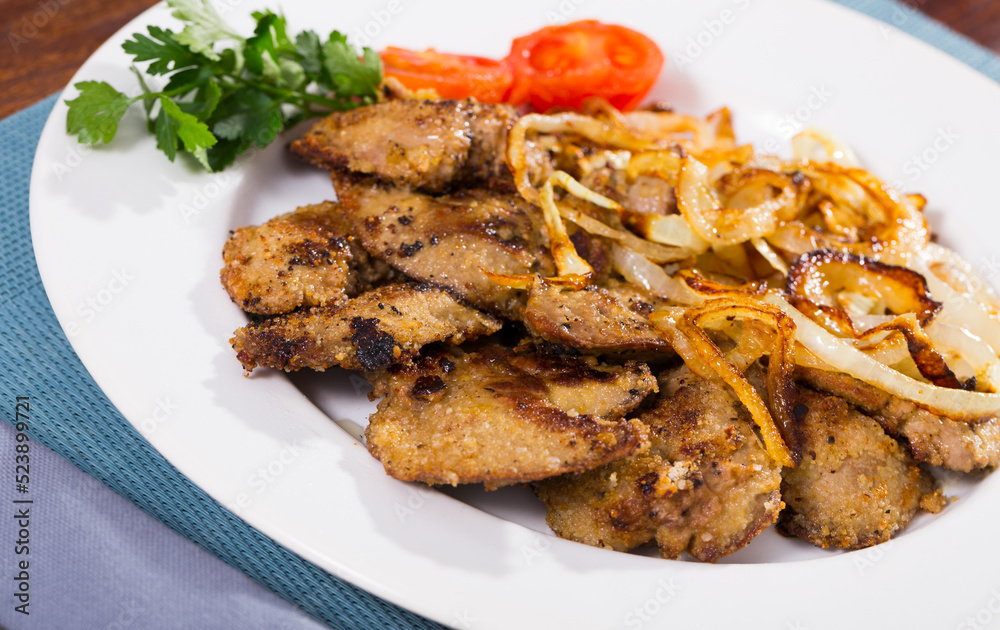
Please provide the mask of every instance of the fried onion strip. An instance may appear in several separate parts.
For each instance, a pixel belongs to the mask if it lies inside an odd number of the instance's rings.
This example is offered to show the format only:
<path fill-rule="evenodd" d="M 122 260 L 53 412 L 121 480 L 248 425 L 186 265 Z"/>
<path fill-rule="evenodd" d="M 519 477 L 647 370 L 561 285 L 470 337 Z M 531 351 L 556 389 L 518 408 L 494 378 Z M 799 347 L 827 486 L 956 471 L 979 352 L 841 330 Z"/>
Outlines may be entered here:
<path fill-rule="evenodd" d="M 661 330 L 676 329 L 668 332 L 670 338 L 683 334 L 687 342 L 683 348 L 675 348 L 684 359 L 697 358 L 690 367 L 694 371 L 694 365 L 707 366 L 733 389 L 740 401 L 746 406 L 759 430 L 768 454 L 784 467 L 794 467 L 801 459 L 801 436 L 793 416 L 794 387 L 792 383 L 794 323 L 778 310 L 747 299 L 738 304 L 730 298 L 712 300 L 684 312 L 678 317 L 665 317 L 662 311 L 655 311 L 649 320 Z M 722 352 L 702 328 L 728 321 L 737 318 L 765 323 L 777 330 L 767 372 L 767 388 L 772 407 L 778 417 L 777 423 L 758 393 L 737 368 L 728 361 Z"/>
<path fill-rule="evenodd" d="M 772 293 L 765 296 L 765 302 L 781 309 L 793 320 L 797 328 L 796 340 L 817 357 L 835 370 L 847 373 L 890 394 L 912 402 L 935 413 L 954 419 L 974 423 L 1000 413 L 1000 394 L 942 388 L 907 377 L 858 350 L 848 341 L 836 337 L 803 315 L 783 298 Z"/>

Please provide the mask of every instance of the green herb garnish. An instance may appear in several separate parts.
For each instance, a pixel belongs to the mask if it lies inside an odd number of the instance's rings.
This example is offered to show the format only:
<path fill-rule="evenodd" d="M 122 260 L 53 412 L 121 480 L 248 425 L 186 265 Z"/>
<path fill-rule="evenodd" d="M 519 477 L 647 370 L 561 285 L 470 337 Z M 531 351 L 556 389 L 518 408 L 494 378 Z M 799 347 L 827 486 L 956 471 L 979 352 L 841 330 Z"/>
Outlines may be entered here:
<path fill-rule="evenodd" d="M 150 25 L 148 34 L 136 33 L 122 47 L 137 62 L 150 62 L 145 71 L 148 75 L 169 77 L 161 91 L 151 91 L 142 72 L 133 64 L 142 92 L 132 98 L 104 82 L 86 81 L 75 84 L 80 94 L 68 102 L 67 131 L 86 144 L 107 143 L 114 138 L 121 118 L 131 105 L 142 101 L 150 132 L 155 134 L 158 148 L 173 162 L 178 152 L 189 152 L 207 171 L 219 171 L 231 164 L 238 155 L 254 146 L 264 148 L 276 138 L 279 132 L 307 119 L 376 102 L 383 69 L 378 54 L 366 47 L 361 57 L 340 32 L 334 30 L 326 41 L 309 29 L 290 39 L 285 18 L 270 11 L 252 13 L 256 23 L 254 34 L 246 39 L 229 27 L 207 0 L 168 0 L 174 16 L 186 24 L 180 33 Z"/>

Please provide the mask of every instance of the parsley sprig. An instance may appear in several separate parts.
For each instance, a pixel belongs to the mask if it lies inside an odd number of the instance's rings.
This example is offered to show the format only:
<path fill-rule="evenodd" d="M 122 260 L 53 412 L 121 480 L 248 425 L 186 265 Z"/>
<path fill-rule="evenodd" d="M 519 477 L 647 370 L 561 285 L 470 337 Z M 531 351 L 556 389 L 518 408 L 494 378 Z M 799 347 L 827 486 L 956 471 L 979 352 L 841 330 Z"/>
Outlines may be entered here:
<path fill-rule="evenodd" d="M 147 34 L 135 33 L 122 47 L 138 63 L 149 62 L 144 73 L 168 79 L 160 91 L 151 90 L 141 69 L 133 65 L 142 92 L 130 97 L 103 81 L 85 81 L 74 84 L 80 95 L 68 101 L 67 132 L 86 144 L 110 143 L 124 114 L 134 103 L 142 102 L 150 132 L 155 134 L 157 145 L 172 163 L 179 152 L 189 152 L 207 171 L 220 171 L 251 147 L 265 148 L 282 131 L 303 120 L 376 102 L 383 69 L 378 54 L 366 47 L 361 57 L 340 32 L 334 30 L 325 42 L 311 29 L 290 38 L 284 16 L 268 11 L 252 13 L 257 24 L 251 37 L 243 37 L 228 26 L 207 0 L 167 0 L 174 17 L 185 23 L 180 32 L 149 25 Z"/>

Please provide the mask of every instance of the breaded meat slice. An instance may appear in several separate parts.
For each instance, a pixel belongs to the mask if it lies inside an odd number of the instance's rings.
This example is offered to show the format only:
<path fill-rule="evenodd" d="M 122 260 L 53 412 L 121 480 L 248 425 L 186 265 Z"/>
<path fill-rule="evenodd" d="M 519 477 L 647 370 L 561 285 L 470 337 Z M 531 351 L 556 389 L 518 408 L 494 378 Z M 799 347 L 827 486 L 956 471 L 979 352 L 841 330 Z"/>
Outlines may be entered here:
<path fill-rule="evenodd" d="M 382 462 L 388 475 L 402 480 L 438 484 L 486 483 L 487 488 L 534 481 L 568 472 L 581 472 L 635 453 L 648 446 L 647 431 L 641 423 L 622 418 L 658 387 L 646 365 L 632 362 L 621 365 L 602 364 L 595 358 L 545 354 L 528 345 L 512 350 L 493 343 L 473 351 L 440 351 L 423 356 L 411 365 L 398 366 L 375 377 L 372 397 L 383 397 L 365 432 L 370 453 Z"/>
<path fill-rule="evenodd" d="M 471 100 L 432 100 L 398 99 L 331 114 L 315 124 L 307 134 L 291 144 L 291 150 L 317 167 L 374 176 L 388 184 L 417 188 L 432 193 L 441 193 L 460 186 L 481 185 L 511 185 L 511 177 L 505 162 L 507 134 L 516 119 L 516 112 L 511 106 L 482 104 Z"/>
<path fill-rule="evenodd" d="M 384 286 L 332 307 L 305 309 L 259 322 L 253 322 L 237 330 L 231 342 L 247 373 L 259 366 L 291 371 L 306 368 L 321 370 L 334 366 L 369 371 L 381 369 L 412 358 L 425 345 L 441 341 L 457 344 L 496 332 L 502 324 L 492 317 L 462 303 L 445 290 L 429 286 L 396 284 Z"/>
<path fill-rule="evenodd" d="M 803 457 L 799 467 L 783 471 L 782 496 L 786 504 L 777 524 L 778 532 L 800 538 L 823 548 L 858 549 L 884 542 L 906 526 L 921 505 L 935 510 L 941 498 L 932 475 L 919 467 L 910 455 L 872 419 L 851 408 L 840 398 L 803 389 L 799 396 L 796 415 L 802 427 Z"/>
<path fill-rule="evenodd" d="M 388 188 L 369 178 L 345 177 L 334 173 L 333 182 L 345 216 L 350 224 L 350 232 L 369 253 L 417 281 L 450 288 L 467 301 L 489 312 L 518 320 L 524 301 L 523 292 L 494 282 L 483 271 L 499 274 L 536 274 L 547 277 L 555 275 L 555 266 L 549 252 L 544 221 L 540 211 L 516 195 L 481 189 L 471 189 L 444 196 L 433 196 L 398 188 Z"/>
<path fill-rule="evenodd" d="M 523 322 L 531 334 L 547 341 L 574 348 L 585 354 L 650 361 L 664 360 L 676 356 L 669 342 L 649 323 L 648 314 L 653 309 L 631 308 L 629 304 L 607 290 L 593 285 L 581 290 L 570 291 L 537 280 L 528 291 L 528 297 L 522 316 Z"/>
<path fill-rule="evenodd" d="M 278 216 L 259 226 L 242 227 L 233 231 L 223 250 L 224 265 L 220 274 L 221 282 L 234 302 L 247 312 L 268 315 L 287 313 L 301 307 L 336 305 L 359 292 L 399 276 L 390 267 L 372 258 L 349 236 L 338 204 L 330 201 L 298 208 L 293 212 Z"/>
<path fill-rule="evenodd" d="M 654 407 L 638 418 L 649 428 L 651 447 L 646 453 L 615 462 L 585 473 L 565 475 L 534 484 L 534 490 L 548 510 L 547 522 L 557 535 L 590 545 L 624 551 L 655 541 L 663 558 L 676 558 L 686 551 L 697 560 L 713 562 L 740 549 L 775 521 L 782 506 L 780 494 L 780 466 L 769 457 L 753 429 L 749 414 L 723 382 L 699 378 L 682 365 L 660 376 L 661 391 Z"/>
<path fill-rule="evenodd" d="M 911 402 L 896 397 L 843 373 L 837 373 L 808 368 L 797 368 L 796 377 L 818 390 L 839 396 L 876 420 L 889 435 L 903 440 L 916 461 L 966 473 L 979 469 L 996 467 L 1000 461 L 1000 419 L 994 416 L 973 423 L 943 417 L 921 408 Z"/>

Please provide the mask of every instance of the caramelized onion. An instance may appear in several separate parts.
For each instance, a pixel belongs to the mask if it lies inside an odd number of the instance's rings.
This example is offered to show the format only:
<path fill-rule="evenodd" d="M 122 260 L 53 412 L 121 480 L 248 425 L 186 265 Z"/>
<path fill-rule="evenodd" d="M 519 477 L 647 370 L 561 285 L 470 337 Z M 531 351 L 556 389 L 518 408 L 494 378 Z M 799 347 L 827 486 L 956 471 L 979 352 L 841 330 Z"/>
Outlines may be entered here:
<path fill-rule="evenodd" d="M 537 282 L 577 290 L 585 288 L 590 283 L 590 277 L 572 274 L 560 277 L 546 278 L 531 274 L 501 274 L 492 272 L 480 266 L 479 270 L 492 281 L 499 285 L 515 289 L 528 290 Z"/>
<path fill-rule="evenodd" d="M 604 208 L 616 211 L 626 225 L 647 239 L 658 243 L 685 248 L 694 253 L 701 253 L 707 250 L 709 244 L 698 237 L 691 229 L 685 220 L 680 215 L 658 215 L 634 212 L 627 209 L 617 202 L 605 196 L 590 190 L 564 171 L 556 171 L 551 177 L 551 181 L 560 185 L 568 192 L 576 197 Z"/>
<path fill-rule="evenodd" d="M 740 285 L 728 285 L 705 277 L 696 270 L 692 269 L 685 269 L 677 272 L 676 276 L 686 284 L 695 294 L 707 298 L 716 298 L 728 296 L 740 299 L 753 295 L 759 295 L 766 291 L 766 287 L 757 282 L 751 282 Z"/>
<path fill-rule="evenodd" d="M 787 275 L 789 271 L 789 264 L 762 238 L 753 238 L 749 240 L 753 246 L 769 264 L 774 269 L 783 275 Z"/>
<path fill-rule="evenodd" d="M 624 246 L 639 252 L 650 260 L 659 264 L 681 260 L 689 257 L 691 253 L 687 249 L 666 246 L 648 241 L 629 232 L 615 229 L 579 211 L 566 206 L 557 204 L 561 216 L 565 219 L 571 221 L 587 232 L 610 239 Z"/>
<path fill-rule="evenodd" d="M 796 196 L 789 180 L 782 175 L 768 171 L 751 170 L 748 180 L 739 182 L 745 186 L 752 182 L 757 185 L 756 179 L 763 179 L 758 185 L 770 185 L 775 175 L 789 182 L 778 197 L 764 198 L 755 205 L 743 208 L 725 208 L 710 181 L 708 167 L 689 155 L 683 160 L 677 183 L 677 199 L 678 209 L 698 236 L 714 245 L 729 245 L 741 243 L 756 237 L 765 236 L 774 232 L 779 222 L 779 215 L 787 215 Z"/>
<path fill-rule="evenodd" d="M 567 275 L 577 275 L 587 277 L 592 277 L 594 273 L 592 268 L 577 252 L 567 233 L 553 198 L 553 188 L 551 182 L 547 182 L 542 188 L 539 197 L 539 204 L 542 208 L 552 255 L 560 277 Z"/>
<path fill-rule="evenodd" d="M 857 185 L 877 208 L 880 216 L 870 215 L 873 225 L 870 236 L 876 244 L 863 244 L 869 254 L 895 262 L 906 262 L 929 243 L 929 232 L 925 218 L 915 205 L 891 187 L 866 171 L 856 168 L 845 168 L 832 163 L 821 164 L 810 163 L 798 166 L 798 170 L 804 174 L 820 181 L 829 177 L 841 177 Z M 855 201 L 846 205 L 856 208 L 865 207 L 864 203 Z"/>
<path fill-rule="evenodd" d="M 959 381 L 941 354 L 935 348 L 932 340 L 923 330 L 912 313 L 876 326 L 861 334 L 859 338 L 870 338 L 881 333 L 899 333 L 905 339 L 909 353 L 921 375 L 936 386 L 948 388 L 963 388 L 967 386 Z"/>
<path fill-rule="evenodd" d="M 701 254 L 709 249 L 709 243 L 697 235 L 691 228 L 689 223 L 680 215 L 663 215 L 633 212 L 625 210 L 621 213 L 623 222 L 632 230 L 647 239 L 659 243 L 680 247 L 688 250 L 693 254 Z"/>
<path fill-rule="evenodd" d="M 639 253 L 625 247 L 615 244 L 612 250 L 612 262 L 614 269 L 620 273 L 627 281 L 673 303 L 689 305 L 699 303 L 703 301 L 696 295 L 682 282 L 669 276 L 662 267 L 655 264 Z"/>
<path fill-rule="evenodd" d="M 514 181 L 518 191 L 528 202 L 536 202 L 537 193 L 532 186 L 530 170 L 531 162 L 528 152 L 528 131 L 534 131 L 540 133 L 568 133 L 578 135 L 593 141 L 618 148 L 637 151 L 658 149 L 667 145 L 663 142 L 644 139 L 627 129 L 617 125 L 611 125 L 592 117 L 572 112 L 564 112 L 553 115 L 528 114 L 519 118 L 508 133 L 507 154 L 507 163 L 514 177 Z"/>
<path fill-rule="evenodd" d="M 935 413 L 949 418 L 975 423 L 1000 412 L 1000 394 L 987 393 L 943 388 L 907 377 L 853 347 L 848 341 L 836 337 L 800 313 L 782 297 L 769 293 L 765 298 L 766 302 L 783 310 L 795 322 L 797 329 L 796 340 L 830 368 L 845 373 L 895 396 L 912 402 Z"/>
<path fill-rule="evenodd" d="M 854 168 L 859 167 L 860 163 L 856 155 L 847 145 L 828 133 L 814 128 L 808 128 L 796 135 L 792 139 L 793 154 L 795 159 L 816 162 L 831 162 L 841 167 Z"/>
<path fill-rule="evenodd" d="M 636 136 L 649 140 L 667 140 L 673 144 L 679 144 L 689 151 L 700 151 L 716 144 L 719 139 L 719 128 L 717 124 L 691 116 L 668 112 L 656 112 L 645 110 L 636 110 L 622 115 L 626 127 Z"/>
<path fill-rule="evenodd" d="M 836 249 L 834 242 L 828 239 L 815 230 L 798 221 L 791 221 L 778 227 L 775 232 L 765 237 L 769 244 L 785 252 L 797 256 L 821 249 Z"/>
<path fill-rule="evenodd" d="M 743 396 L 738 397 L 747 406 L 760 430 L 769 453 L 784 466 L 796 466 L 801 460 L 802 435 L 794 414 L 795 389 L 792 379 L 795 323 L 778 309 L 772 308 L 757 301 L 746 300 L 741 303 L 727 299 L 709 302 L 688 312 L 687 316 L 693 326 L 687 331 L 703 334 L 700 327 L 708 326 L 734 318 L 763 323 L 773 328 L 776 332 L 768 363 L 767 388 L 771 409 L 776 417 L 772 419 L 766 408 L 759 408 L 755 402 L 747 403 Z M 749 397 L 750 392 L 757 393 L 735 368 L 729 378 L 738 377 L 741 382 L 729 383 L 737 392 Z M 780 437 L 770 434 L 775 427 L 780 433 Z M 723 371 L 719 374 L 729 382 L 723 365 Z"/>
<path fill-rule="evenodd" d="M 923 272 L 932 291 L 947 306 L 940 315 L 940 321 L 965 328 L 990 346 L 995 353 L 1000 350 L 1000 308 L 993 306 L 996 299 L 992 290 L 974 271 L 969 264 L 952 251 L 939 245 L 929 244 L 922 253 L 921 257 L 914 262 L 914 267 Z M 966 280 L 966 285 L 946 281 L 939 276 L 944 274 L 940 269 L 934 274 L 934 264 L 945 265 L 956 271 L 960 271 Z"/>
<path fill-rule="evenodd" d="M 941 303 L 934 301 L 929 295 L 925 278 L 918 273 L 907 268 L 884 264 L 871 259 L 849 254 L 827 250 L 820 250 L 800 256 L 791 266 L 786 281 L 786 290 L 797 307 L 800 303 L 798 299 L 807 299 L 833 318 L 840 318 L 834 311 L 843 312 L 835 302 L 834 293 L 845 290 L 876 298 L 896 314 L 915 313 L 921 325 L 926 326 L 941 309 Z"/>
<path fill-rule="evenodd" d="M 793 415 L 795 392 L 792 378 L 795 324 L 779 310 L 746 297 L 738 300 L 731 298 L 712 300 L 684 312 L 681 316 L 666 318 L 657 311 L 649 319 L 659 328 L 676 328 L 668 334 L 684 336 L 688 343 L 683 350 L 675 348 L 687 363 L 688 359 L 686 352 L 693 352 L 700 364 L 708 367 L 726 382 L 749 411 L 760 432 L 769 455 L 784 467 L 794 467 L 801 459 L 801 434 Z M 726 360 L 724 355 L 702 328 L 727 322 L 735 319 L 761 322 L 776 330 L 775 341 L 768 364 L 767 387 L 772 409 L 777 417 L 777 423 L 758 393 L 737 368 Z"/>
<path fill-rule="evenodd" d="M 682 160 L 680 152 L 676 150 L 664 150 L 639 153 L 632 156 L 626 169 L 626 175 L 629 181 L 633 181 L 643 175 L 657 177 L 665 181 L 671 186 L 675 186 L 680 169 Z"/>
<path fill-rule="evenodd" d="M 926 332 L 937 348 L 952 353 L 958 361 L 966 363 L 974 372 L 973 377 L 983 391 L 994 392 L 1000 391 L 1000 360 L 992 349 L 980 339 L 965 329 L 960 327 L 935 321 L 927 328 Z"/>

